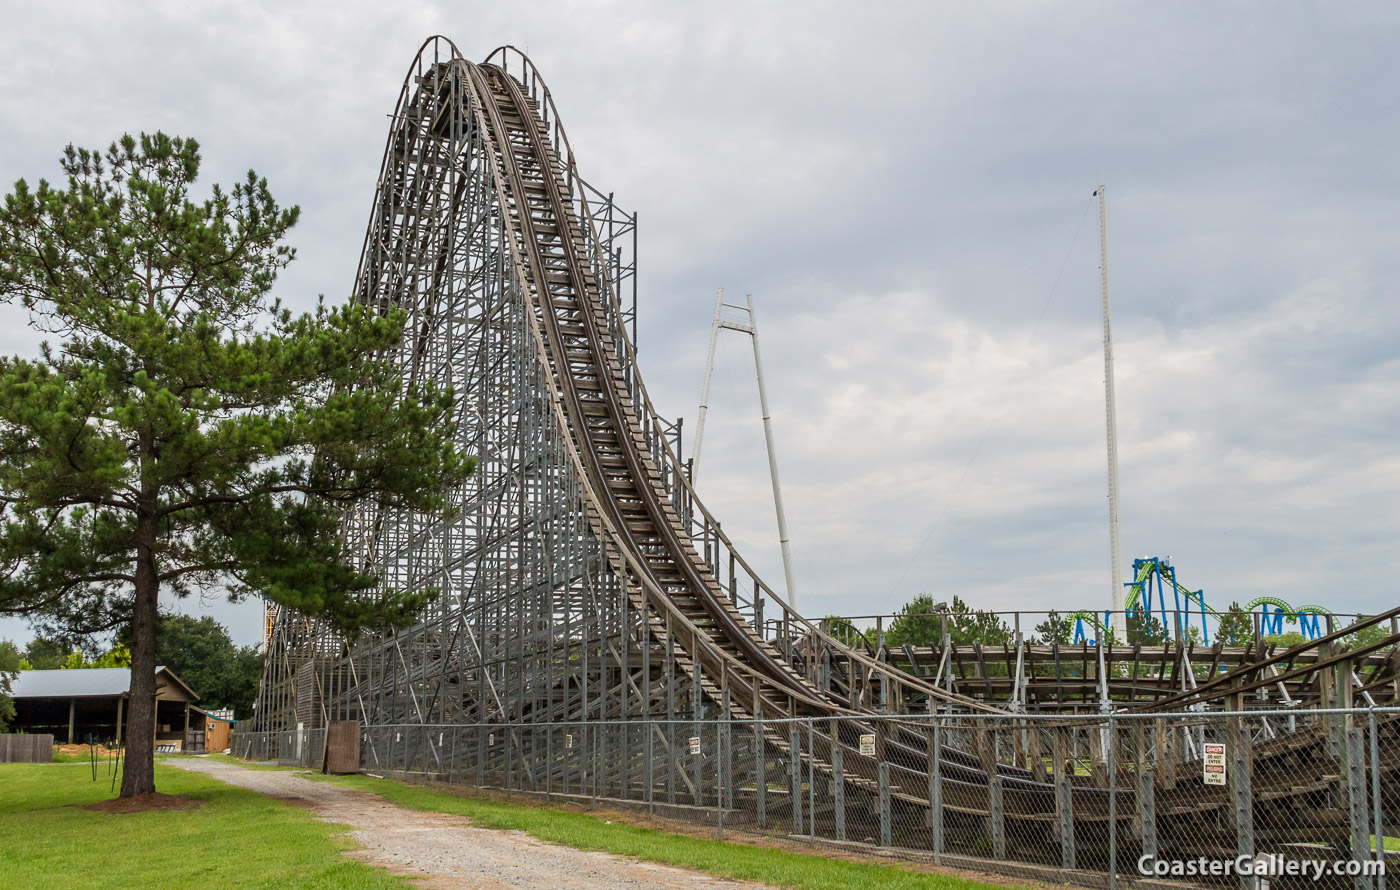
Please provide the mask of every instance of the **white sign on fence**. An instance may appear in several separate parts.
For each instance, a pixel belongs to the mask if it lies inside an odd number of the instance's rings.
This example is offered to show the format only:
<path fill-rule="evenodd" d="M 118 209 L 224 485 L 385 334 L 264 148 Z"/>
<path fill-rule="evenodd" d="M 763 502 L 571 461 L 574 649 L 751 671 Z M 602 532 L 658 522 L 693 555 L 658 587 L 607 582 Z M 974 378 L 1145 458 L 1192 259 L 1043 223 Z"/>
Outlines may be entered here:
<path fill-rule="evenodd" d="M 573 746 L 573 734 L 565 734 L 565 745 L 566 749 L 571 749 Z"/>
<path fill-rule="evenodd" d="M 1208 743 L 1204 745 L 1203 778 L 1206 785 L 1226 786 L 1226 745 L 1217 743 Z"/>
<path fill-rule="evenodd" d="M 699 755 L 701 752 L 701 743 L 699 737 L 689 737 L 689 752 L 693 755 Z"/>
<path fill-rule="evenodd" d="M 876 750 L 876 736 L 873 734 L 861 734 L 859 741 L 859 753 L 863 756 L 875 756 Z"/>

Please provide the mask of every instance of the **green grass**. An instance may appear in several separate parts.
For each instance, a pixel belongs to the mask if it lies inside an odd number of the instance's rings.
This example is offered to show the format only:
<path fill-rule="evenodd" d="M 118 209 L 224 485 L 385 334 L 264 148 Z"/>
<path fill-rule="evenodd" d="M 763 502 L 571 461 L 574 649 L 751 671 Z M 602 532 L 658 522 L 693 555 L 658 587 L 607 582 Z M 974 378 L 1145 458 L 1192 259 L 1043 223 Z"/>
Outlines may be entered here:
<path fill-rule="evenodd" d="M 890 866 L 854 862 L 821 856 L 786 852 L 769 848 L 666 833 L 660 830 L 607 821 L 594 815 L 538 806 L 526 806 L 450 794 L 415 785 L 363 776 L 330 777 L 311 775 L 318 780 L 376 795 L 410 809 L 462 815 L 481 827 L 522 830 L 541 840 L 587 850 L 598 850 L 722 876 L 801 890 L 845 890 L 851 888 L 890 888 L 894 890 L 1004 890 L 1004 887 Z"/>
<path fill-rule="evenodd" d="M 221 889 L 282 887 L 366 890 L 408 887 L 404 881 L 340 854 L 350 846 L 343 827 L 317 821 L 307 812 L 202 775 L 157 765 L 157 788 L 162 792 L 208 801 L 199 809 L 118 815 L 89 812 L 79 807 L 112 797 L 109 777 L 101 774 L 94 784 L 89 770 L 67 765 L 0 764 L 0 886 L 58 890 L 95 883 L 111 887 L 213 886 Z"/>
<path fill-rule="evenodd" d="M 53 746 L 52 763 L 89 763 L 92 759 L 92 748 L 85 748 L 80 752 L 68 754 L 60 752 L 61 746 L 57 744 Z M 96 758 L 100 769 L 111 756 L 110 752 L 105 753 L 99 750 Z"/>
<path fill-rule="evenodd" d="M 207 755 L 203 755 L 202 759 L 237 765 L 249 769 L 295 771 L 304 771 L 302 767 L 283 766 L 273 763 L 260 763 L 246 762 L 231 756 L 217 753 L 212 753 Z"/>
<path fill-rule="evenodd" d="M 88 763 L 91 759 L 91 755 L 85 753 L 79 754 L 63 754 L 55 750 L 52 759 L 52 763 Z M 106 758 L 105 757 L 98 761 L 105 767 Z"/>
<path fill-rule="evenodd" d="M 1395 851 L 1400 851 L 1400 838 L 1386 835 L 1383 839 L 1383 849 L 1388 852 Z M 1375 849 L 1375 834 L 1367 836 L 1369 837 L 1367 844 L 1373 852 Z"/>

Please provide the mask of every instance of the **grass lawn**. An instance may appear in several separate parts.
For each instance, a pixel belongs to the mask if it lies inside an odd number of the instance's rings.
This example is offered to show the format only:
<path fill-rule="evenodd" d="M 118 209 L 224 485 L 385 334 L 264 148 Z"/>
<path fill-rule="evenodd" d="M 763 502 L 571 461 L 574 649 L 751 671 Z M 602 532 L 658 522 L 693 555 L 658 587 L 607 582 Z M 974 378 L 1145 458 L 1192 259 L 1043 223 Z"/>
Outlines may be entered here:
<path fill-rule="evenodd" d="M 64 754 L 55 750 L 52 760 L 53 763 L 88 763 L 91 759 L 91 755 L 85 754 Z M 104 769 L 106 768 L 104 758 Z"/>
<path fill-rule="evenodd" d="M 1383 840 L 1383 849 L 1388 852 L 1400 851 L 1400 838 L 1389 836 L 1385 836 Z M 1369 847 L 1373 852 L 1375 849 L 1375 834 L 1369 835 Z"/>
<path fill-rule="evenodd" d="M 650 828 L 608 821 L 595 815 L 539 806 L 520 805 L 454 795 L 406 783 L 363 776 L 328 777 L 308 773 L 311 778 L 378 795 L 407 808 L 461 815 L 484 827 L 522 830 L 542 840 L 582 849 L 604 851 L 722 876 L 802 890 L 845 890 L 851 888 L 889 888 L 893 890 L 1005 890 L 1005 887 L 891 866 L 854 862 L 817 855 L 786 852 L 764 847 L 672 834 Z"/>
<path fill-rule="evenodd" d="M 99 764 L 99 780 L 93 783 L 90 770 L 73 764 L 0 764 L 0 887 L 65 890 L 74 886 L 141 887 L 208 886 L 222 888 L 404 888 L 410 885 L 382 871 L 340 855 L 350 845 L 339 827 L 318 821 L 305 811 L 201 775 L 156 765 L 158 791 L 208 801 L 198 809 L 114 815 L 84 811 L 80 806 L 112 798 L 109 779 Z"/>
<path fill-rule="evenodd" d="M 219 762 L 232 764 L 249 769 L 294 771 L 302 768 L 282 766 L 274 763 L 267 763 L 247 762 L 231 756 L 218 753 L 212 753 L 207 755 L 203 755 L 203 759 Z M 168 757 L 175 758 L 185 755 L 166 755 Z"/>

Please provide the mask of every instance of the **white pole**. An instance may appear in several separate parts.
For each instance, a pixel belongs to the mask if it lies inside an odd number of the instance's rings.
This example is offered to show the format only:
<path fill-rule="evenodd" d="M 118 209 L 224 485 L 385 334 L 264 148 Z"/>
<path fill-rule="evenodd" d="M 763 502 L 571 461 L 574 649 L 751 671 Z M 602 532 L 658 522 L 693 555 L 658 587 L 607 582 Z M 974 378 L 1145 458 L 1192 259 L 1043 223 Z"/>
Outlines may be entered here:
<path fill-rule="evenodd" d="M 720 328 L 721 310 L 723 305 L 724 289 L 719 287 L 717 295 L 701 398 L 699 407 L 692 451 L 691 470 L 691 484 L 694 486 L 698 473 L 705 421 L 708 407 L 708 401 L 718 333 Z"/>
<path fill-rule="evenodd" d="M 1120 645 L 1127 644 L 1127 634 L 1122 575 L 1119 517 L 1118 461 L 1112 343 L 1111 338 L 1108 255 L 1106 229 L 1106 187 L 1102 185 L 1094 193 L 1099 201 L 1101 256 L 1101 277 L 1105 381 L 1109 513 L 1111 558 L 1111 587 L 1110 604 L 1114 641 Z"/>
<path fill-rule="evenodd" d="M 747 301 L 763 424 L 770 470 L 785 578 L 788 606 L 797 611 L 797 589 L 789 539 L 781 493 L 775 445 L 763 374 L 756 318 L 752 296 L 747 294 Z"/>

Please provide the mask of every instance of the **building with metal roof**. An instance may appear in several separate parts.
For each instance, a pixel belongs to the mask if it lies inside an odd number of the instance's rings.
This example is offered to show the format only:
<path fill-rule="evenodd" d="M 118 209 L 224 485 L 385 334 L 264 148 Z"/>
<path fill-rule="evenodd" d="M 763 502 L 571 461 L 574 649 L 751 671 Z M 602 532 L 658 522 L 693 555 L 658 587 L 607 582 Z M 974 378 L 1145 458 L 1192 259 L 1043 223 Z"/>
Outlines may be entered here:
<path fill-rule="evenodd" d="M 13 682 L 11 695 L 16 709 L 15 727 L 22 731 L 53 734 L 56 739 L 67 739 L 69 744 L 90 741 L 121 743 L 130 694 L 130 668 L 94 668 L 21 671 Z M 190 748 L 194 738 L 203 736 L 203 712 L 193 705 L 200 697 L 167 668 L 156 668 L 156 744 L 182 750 Z"/>

